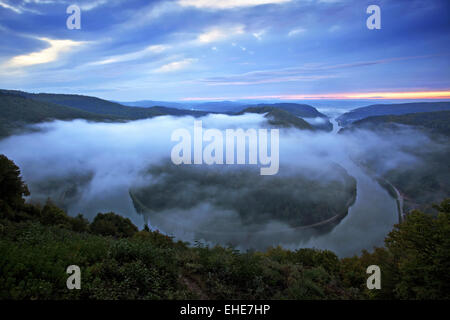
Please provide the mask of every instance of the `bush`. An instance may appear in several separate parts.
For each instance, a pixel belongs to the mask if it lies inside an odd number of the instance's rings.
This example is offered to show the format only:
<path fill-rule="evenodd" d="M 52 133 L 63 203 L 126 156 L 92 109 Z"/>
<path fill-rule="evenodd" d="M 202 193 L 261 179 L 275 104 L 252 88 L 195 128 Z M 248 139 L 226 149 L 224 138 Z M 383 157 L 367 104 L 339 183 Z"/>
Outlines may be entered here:
<path fill-rule="evenodd" d="M 103 214 L 99 212 L 90 226 L 90 231 L 95 234 L 106 236 L 111 236 L 119 238 L 132 237 L 138 230 L 136 226 L 127 218 L 122 217 L 112 212 Z"/>

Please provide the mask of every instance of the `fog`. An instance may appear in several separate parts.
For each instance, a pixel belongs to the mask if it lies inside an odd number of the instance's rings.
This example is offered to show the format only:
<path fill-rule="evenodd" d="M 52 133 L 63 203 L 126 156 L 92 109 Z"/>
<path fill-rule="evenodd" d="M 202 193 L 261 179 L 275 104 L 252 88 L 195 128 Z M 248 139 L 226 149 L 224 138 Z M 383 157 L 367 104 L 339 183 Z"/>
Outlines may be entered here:
<path fill-rule="evenodd" d="M 395 167 L 399 170 L 416 165 L 418 160 L 403 150 L 431 143 L 428 138 L 408 128 L 395 132 L 375 133 L 363 130 L 342 134 L 284 129 L 280 130 L 280 168 L 278 176 L 300 174 L 306 178 L 321 181 L 341 179 L 329 166 L 334 163 L 340 164 L 357 182 L 357 197 L 347 216 L 333 229 L 326 233 L 319 233 L 313 229 L 296 228 L 277 220 L 243 224 L 236 211 L 219 207 L 210 201 L 199 201 L 189 208 L 178 207 L 174 203 L 179 195 L 168 196 L 170 205 L 144 216 L 137 213 L 128 191 L 160 182 L 147 171 L 153 166 L 164 164 L 170 157 L 171 148 L 176 144 L 169 140 L 174 129 L 182 128 L 193 129 L 194 117 L 164 117 L 121 123 L 95 123 L 82 120 L 68 121 L 56 121 L 35 125 L 40 131 L 13 136 L 0 141 L 0 151 L 15 162 L 21 169 L 24 180 L 28 184 L 31 194 L 29 201 L 43 203 L 49 197 L 72 215 L 82 213 L 91 220 L 98 212 L 115 212 L 129 218 L 141 229 L 147 221 L 151 227 L 186 241 L 200 240 L 210 244 L 219 243 L 232 245 L 239 249 L 253 248 L 262 250 L 272 245 L 281 245 L 287 248 L 313 247 L 333 250 L 341 256 L 356 254 L 361 250 L 383 245 L 383 239 L 397 221 L 396 202 L 352 161 L 375 161 L 378 174 Z M 230 128 L 252 128 L 267 127 L 264 115 L 246 114 L 241 116 L 209 115 L 201 118 L 204 127 L 224 130 Z M 254 179 L 264 179 L 255 165 L 247 165 L 255 174 Z M 186 198 L 195 189 L 196 185 L 186 185 Z M 217 184 L 212 192 L 218 195 L 226 191 Z M 217 170 L 231 170 L 223 165 Z"/>
<path fill-rule="evenodd" d="M 321 125 L 327 123 L 328 119 L 327 118 L 319 117 L 316 117 L 312 118 L 303 118 L 305 121 L 314 126 L 315 125 Z"/>

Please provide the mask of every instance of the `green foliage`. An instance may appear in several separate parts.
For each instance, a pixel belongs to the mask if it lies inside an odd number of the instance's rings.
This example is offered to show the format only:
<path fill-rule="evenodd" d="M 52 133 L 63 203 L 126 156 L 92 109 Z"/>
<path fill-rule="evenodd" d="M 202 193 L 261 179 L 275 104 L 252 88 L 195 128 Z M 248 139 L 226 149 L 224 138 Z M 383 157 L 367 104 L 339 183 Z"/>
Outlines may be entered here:
<path fill-rule="evenodd" d="M 92 233 L 105 236 L 111 236 L 120 238 L 125 237 L 131 237 L 134 233 L 138 231 L 137 227 L 133 225 L 131 221 L 127 218 L 122 217 L 112 212 L 103 214 L 99 213 L 94 219 L 94 220 L 90 226 L 90 229 Z"/>
<path fill-rule="evenodd" d="M 93 121 L 114 121 L 133 120 L 151 118 L 156 116 L 167 115 L 182 116 L 187 115 L 198 116 L 202 116 L 208 113 L 199 111 L 183 110 L 156 106 L 147 108 L 135 107 L 129 107 L 116 103 L 93 97 L 78 95 L 50 94 L 33 94 L 25 92 L 9 90 L 0 90 L 0 138 L 5 137 L 19 130 L 23 130 L 27 124 L 33 124 L 54 119 L 63 120 L 83 119 Z"/>
<path fill-rule="evenodd" d="M 5 93 L 0 91 L 0 137 L 12 134 L 14 131 L 23 129 L 28 124 L 32 124 L 55 119 L 63 120 L 84 119 L 94 121 L 98 121 L 113 120 L 118 118 L 107 115 L 100 115 L 68 107 L 45 102 L 37 101 L 15 94 Z"/>
<path fill-rule="evenodd" d="M 22 130 L 29 124 L 33 124 L 56 119 L 63 120 L 83 119 L 91 121 L 114 121 L 133 120 L 151 118 L 156 116 L 167 115 L 181 116 L 185 115 L 200 116 L 208 114 L 204 112 L 161 107 L 139 108 L 141 107 L 129 107 L 116 103 L 93 97 L 78 95 L 48 94 L 33 94 L 19 91 L 5 90 L 0 90 L 0 138 L 5 137 L 17 131 Z"/>
<path fill-rule="evenodd" d="M 398 269 L 398 282 L 395 287 L 396 296 L 401 299 L 450 299 L 450 278 L 448 271 L 450 267 L 450 219 L 449 200 L 445 200 L 441 205 L 437 207 L 440 212 L 436 218 L 418 211 L 411 212 L 403 224 L 396 226 L 386 239 L 386 246 L 390 252 L 394 255 L 396 265 Z"/>
<path fill-rule="evenodd" d="M 20 207 L 24 204 L 23 196 L 28 196 L 29 192 L 27 187 L 24 183 L 20 175 L 20 169 L 16 166 L 14 162 L 10 160 L 4 155 L 0 155 L 0 207 L 7 206 L 16 209 Z"/>
<path fill-rule="evenodd" d="M 404 222 L 395 226 L 385 240 L 386 248 L 376 248 L 372 254 L 364 251 L 361 257 L 346 258 L 342 260 L 343 264 L 341 271 L 344 279 L 344 283 L 348 286 L 355 286 L 359 284 L 359 289 L 365 292 L 368 297 L 380 299 L 450 299 L 450 278 L 448 274 L 450 263 L 450 198 L 435 206 L 439 213 L 437 217 L 416 210 L 409 214 Z M 365 271 L 368 265 L 378 265 L 382 272 L 382 290 L 368 290 L 364 288 L 366 276 Z"/>
<path fill-rule="evenodd" d="M 280 109 L 276 107 L 270 106 L 263 107 L 249 107 L 238 113 L 238 114 L 251 113 L 255 113 L 262 114 L 266 113 L 265 117 L 269 120 L 269 124 L 276 127 L 287 127 L 285 128 L 294 127 L 303 130 L 316 130 L 309 123 L 288 111 Z"/>

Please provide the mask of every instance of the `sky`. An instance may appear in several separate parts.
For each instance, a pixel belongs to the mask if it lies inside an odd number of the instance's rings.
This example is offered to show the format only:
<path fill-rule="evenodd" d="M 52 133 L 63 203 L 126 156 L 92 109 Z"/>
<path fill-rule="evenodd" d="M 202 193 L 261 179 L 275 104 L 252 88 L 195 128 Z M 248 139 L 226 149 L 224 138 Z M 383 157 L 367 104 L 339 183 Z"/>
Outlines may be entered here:
<path fill-rule="evenodd" d="M 152 100 L 185 101 L 257 99 L 366 99 L 450 98 L 450 2 L 446 0 L 356 0 L 168 0 L 164 1 L 112 0 L 70 1 L 40 0 L 0 0 L 0 88 L 39 92 L 68 93 L 91 95 L 118 101 Z M 378 5 L 381 10 L 381 29 L 368 29 L 365 22 L 370 15 L 366 12 L 368 5 Z M 69 29 L 65 23 L 71 14 L 65 11 L 71 5 L 78 5 L 81 13 L 81 29 Z"/>

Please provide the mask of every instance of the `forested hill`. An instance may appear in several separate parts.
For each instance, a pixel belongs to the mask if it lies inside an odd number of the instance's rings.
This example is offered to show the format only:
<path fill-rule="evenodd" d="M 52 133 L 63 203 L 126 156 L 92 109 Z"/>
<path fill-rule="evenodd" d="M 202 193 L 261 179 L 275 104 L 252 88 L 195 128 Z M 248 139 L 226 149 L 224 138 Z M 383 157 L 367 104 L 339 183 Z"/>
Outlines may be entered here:
<path fill-rule="evenodd" d="M 105 100 L 95 97 L 80 95 L 68 94 L 30 93 L 21 91 L 0 89 L 0 106 L 2 114 L 0 118 L 0 137 L 6 136 L 28 124 L 32 124 L 55 119 L 62 120 L 83 119 L 95 121 L 118 121 L 142 119 L 165 115 L 182 116 L 190 115 L 196 117 L 203 116 L 211 112 L 194 110 L 172 108 L 163 106 L 141 107 L 124 106 L 118 103 Z M 327 117 L 311 106 L 293 103 L 280 103 L 278 104 L 262 104 L 243 107 L 243 111 L 230 114 L 242 114 L 246 112 L 259 113 L 267 113 L 270 125 L 285 127 L 293 127 L 311 130 L 317 129 L 330 131 L 332 126 Z M 324 118 L 324 123 L 311 125 L 301 118 Z"/>
<path fill-rule="evenodd" d="M 315 108 L 309 105 L 304 104 L 292 103 L 277 103 L 273 104 L 265 104 L 249 105 L 245 108 L 259 108 L 264 107 L 275 108 L 287 111 L 299 117 L 304 118 L 314 118 L 318 117 L 323 118 L 328 118 L 326 115 L 320 112 Z"/>
<path fill-rule="evenodd" d="M 36 94 L 19 91 L 15 91 L 1 90 L 0 92 L 19 96 L 36 101 L 50 103 L 73 108 L 97 114 L 112 116 L 127 120 L 133 120 L 149 118 L 161 115 L 189 115 L 198 116 L 205 115 L 206 112 L 177 109 L 157 106 L 145 108 L 139 107 L 132 107 L 126 106 L 113 102 L 94 97 L 81 95 L 65 94 L 54 94 L 42 93 Z"/>
<path fill-rule="evenodd" d="M 305 130 L 314 130 L 316 129 L 304 120 L 287 111 L 275 107 L 268 106 L 264 107 L 249 107 L 236 114 L 238 115 L 246 113 L 253 113 L 262 114 L 266 113 L 265 117 L 268 119 L 269 124 L 275 126 L 288 128 L 289 127 L 294 127 L 298 129 Z"/>
<path fill-rule="evenodd" d="M 11 134 L 16 130 L 23 127 L 24 125 L 37 123 L 54 119 L 62 120 L 83 119 L 94 121 L 110 121 L 119 120 L 116 117 L 96 114 L 73 108 L 58 105 L 51 103 L 37 101 L 29 99 L 19 95 L 11 95 L 0 92 L 0 138 Z"/>
<path fill-rule="evenodd" d="M 445 111 L 450 111 L 450 101 L 448 102 L 417 102 L 413 103 L 391 104 L 377 104 L 355 109 L 351 111 L 344 114 L 337 118 L 338 123 L 342 126 L 345 126 L 362 119 L 374 116 L 393 115 L 398 115 L 416 113 L 426 112 Z"/>
<path fill-rule="evenodd" d="M 186 115 L 199 116 L 205 115 L 205 112 L 185 110 L 163 107 L 140 108 L 136 107 L 128 107 L 94 97 L 75 95 L 51 94 L 33 94 L 20 91 L 4 90 L 0 90 L 0 137 L 7 136 L 29 124 L 33 124 L 54 119 L 63 120 L 83 119 L 93 121 L 118 121 L 144 119 L 164 115 L 182 116 Z"/>
<path fill-rule="evenodd" d="M 361 120 L 356 121 L 343 131 L 359 128 L 376 129 L 380 129 L 388 127 L 392 127 L 393 124 L 400 124 L 413 126 L 417 128 L 422 128 L 430 132 L 442 134 L 449 136 L 450 134 L 450 111 L 439 111 L 435 112 L 429 112 L 413 113 L 401 115 L 372 116 Z"/>
<path fill-rule="evenodd" d="M 279 110 L 277 111 L 271 111 L 277 113 L 278 117 L 286 118 L 282 121 L 288 119 L 284 116 L 288 113 L 298 118 L 302 118 L 301 121 L 291 120 L 293 126 L 298 127 L 296 128 L 304 129 L 308 127 L 302 122 L 307 122 L 303 119 L 314 118 L 321 118 L 321 121 L 308 123 L 311 128 L 315 129 L 328 131 L 332 131 L 333 126 L 328 117 L 324 114 L 320 112 L 315 108 L 309 105 L 304 104 L 292 103 L 277 103 L 273 104 L 264 104 L 250 105 L 245 108 L 241 113 L 244 111 L 247 112 L 253 112 L 256 110 Z"/>

